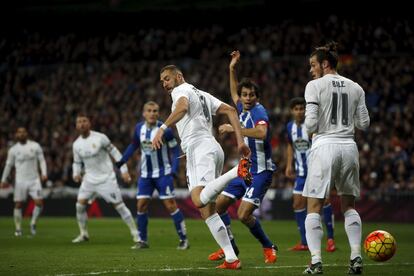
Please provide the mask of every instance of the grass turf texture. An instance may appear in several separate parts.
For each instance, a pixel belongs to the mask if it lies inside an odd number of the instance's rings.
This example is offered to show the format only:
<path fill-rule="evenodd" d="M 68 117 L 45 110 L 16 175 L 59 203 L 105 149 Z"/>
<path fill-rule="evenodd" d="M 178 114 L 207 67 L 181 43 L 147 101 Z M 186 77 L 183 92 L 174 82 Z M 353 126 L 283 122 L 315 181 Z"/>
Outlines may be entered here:
<path fill-rule="evenodd" d="M 264 263 L 261 247 L 246 228 L 238 221 L 233 220 L 232 225 L 238 246 L 241 250 L 240 257 L 243 267 L 241 271 L 222 271 L 214 268 L 222 262 L 212 262 L 207 260 L 207 255 L 218 248 L 203 220 L 186 220 L 191 249 L 184 251 L 176 250 L 178 239 L 171 219 L 149 219 L 149 238 L 150 248 L 145 250 L 131 250 L 132 242 L 127 228 L 119 218 L 103 219 L 90 219 L 89 224 L 90 242 L 72 245 L 71 240 L 79 234 L 75 218 L 41 218 L 37 226 L 38 233 L 34 238 L 29 235 L 28 219 L 23 220 L 23 237 L 14 237 L 14 226 L 12 218 L 4 218 L 0 219 L 0 275 L 160 275 L 235 275 L 250 275 L 254 274 L 261 275 L 277 274 L 282 275 L 300 275 L 311 258 L 308 252 L 291 252 L 286 250 L 297 242 L 299 238 L 294 221 L 263 221 L 262 225 L 270 237 L 279 246 L 278 261 L 270 265 Z M 377 263 L 370 260 L 364 255 L 364 275 L 414 275 L 414 252 L 413 224 L 365 223 L 363 227 L 363 238 L 373 230 L 382 229 L 391 233 L 397 241 L 397 253 L 392 259 L 384 263 Z M 323 252 L 325 275 L 342 275 L 346 274 L 349 255 L 349 248 L 342 223 L 337 222 L 335 229 L 335 237 L 338 249 L 335 253 Z M 323 250 L 326 243 L 323 239 Z"/>

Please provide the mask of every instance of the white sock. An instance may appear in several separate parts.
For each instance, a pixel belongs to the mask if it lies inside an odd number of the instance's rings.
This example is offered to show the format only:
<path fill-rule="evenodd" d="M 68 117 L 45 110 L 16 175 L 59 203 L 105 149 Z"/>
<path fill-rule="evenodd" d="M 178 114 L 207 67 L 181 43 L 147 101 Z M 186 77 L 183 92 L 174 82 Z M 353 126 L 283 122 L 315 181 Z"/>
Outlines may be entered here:
<path fill-rule="evenodd" d="M 308 213 L 305 220 L 306 237 L 310 253 L 311 253 L 312 260 L 312 264 L 314 264 L 318 262 L 322 262 L 321 251 L 321 241 L 323 234 L 323 230 L 321 222 L 321 218 L 319 214 L 317 213 Z"/>
<path fill-rule="evenodd" d="M 87 228 L 87 220 L 88 218 L 86 210 L 87 206 L 79 203 L 76 203 L 76 214 L 78 225 L 80 230 L 80 234 L 84 236 L 89 236 Z"/>
<path fill-rule="evenodd" d="M 232 169 L 226 173 L 217 178 L 212 181 L 207 183 L 200 194 L 200 201 L 205 205 L 212 201 L 218 194 L 222 192 L 229 182 L 233 179 L 237 177 L 237 174 L 238 166 L 237 166 Z"/>
<path fill-rule="evenodd" d="M 118 213 L 119 213 L 122 219 L 130 229 L 130 232 L 135 242 L 139 240 L 138 236 L 138 232 L 137 227 L 130 211 L 123 202 L 122 203 L 116 206 L 115 208 Z"/>
<path fill-rule="evenodd" d="M 21 231 L 22 214 L 22 209 L 18 208 L 14 208 L 14 217 L 15 227 L 16 231 Z"/>
<path fill-rule="evenodd" d="M 206 219 L 205 221 L 211 232 L 214 238 L 219 245 L 223 250 L 225 255 L 225 260 L 230 263 L 233 262 L 238 259 L 232 247 L 227 231 L 226 227 L 217 212 Z"/>
<path fill-rule="evenodd" d="M 345 222 L 344 224 L 346 233 L 348 237 L 349 243 L 351 248 L 351 252 L 350 259 L 352 260 L 357 257 L 361 257 L 361 238 L 362 224 L 361 219 L 358 213 L 355 209 L 350 209 L 344 213 Z"/>
<path fill-rule="evenodd" d="M 37 223 L 38 218 L 42 211 L 43 207 L 44 206 L 40 206 L 36 205 L 35 206 L 33 210 L 31 221 L 31 223 L 32 225 Z"/>

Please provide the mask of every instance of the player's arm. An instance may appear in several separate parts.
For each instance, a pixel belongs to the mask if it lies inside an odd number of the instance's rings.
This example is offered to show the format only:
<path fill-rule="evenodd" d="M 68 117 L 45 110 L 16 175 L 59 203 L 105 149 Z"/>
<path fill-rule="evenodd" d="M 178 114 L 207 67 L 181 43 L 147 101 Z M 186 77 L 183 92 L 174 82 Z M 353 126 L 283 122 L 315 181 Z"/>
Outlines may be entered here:
<path fill-rule="evenodd" d="M 8 152 L 6 163 L 6 164 L 3 171 L 0 184 L 1 186 L 2 187 L 6 185 L 7 183 L 7 179 L 11 171 L 11 170 L 15 163 L 15 158 L 13 152 L 11 148 Z"/>
<path fill-rule="evenodd" d="M 82 162 L 81 158 L 74 147 L 73 148 L 73 157 L 72 172 L 72 177 L 75 182 L 78 183 L 81 181 L 81 170 Z"/>
<path fill-rule="evenodd" d="M 173 176 L 174 175 L 177 175 L 179 167 L 179 162 L 180 148 L 174 135 L 171 129 L 169 127 L 165 132 L 165 136 L 167 143 L 168 147 L 170 150 L 171 154 L 171 158 L 172 164 L 171 163 L 172 169 L 171 167 Z"/>
<path fill-rule="evenodd" d="M 287 162 L 285 172 L 285 176 L 289 178 L 293 178 L 294 177 L 293 162 L 293 158 L 294 154 L 293 149 L 291 142 L 290 141 L 287 145 L 286 154 L 287 158 Z"/>
<path fill-rule="evenodd" d="M 252 128 L 241 128 L 241 132 L 243 136 L 251 138 L 263 140 L 266 139 L 267 133 L 267 128 L 268 128 L 266 124 L 259 124 Z M 221 134 L 234 132 L 232 125 L 228 124 L 224 124 L 219 127 L 219 131 Z"/>
<path fill-rule="evenodd" d="M 48 178 L 47 173 L 47 168 L 45 159 L 44 154 L 42 149 L 39 144 L 38 146 L 37 153 L 37 158 L 39 162 L 41 174 L 41 181 L 47 181 Z"/>
<path fill-rule="evenodd" d="M 139 148 L 140 144 L 140 139 L 138 135 L 137 127 L 134 132 L 134 133 L 132 141 L 124 152 L 120 160 L 116 162 L 115 163 L 118 168 L 121 168 L 129 159 L 138 148 Z"/>
<path fill-rule="evenodd" d="M 103 146 L 106 151 L 110 154 L 115 161 L 118 160 L 119 160 L 123 157 L 122 156 L 119 150 L 114 146 L 106 135 L 102 135 Z M 131 180 L 131 178 L 128 172 L 128 168 L 127 168 L 126 164 L 125 164 L 120 167 L 121 175 L 121 176 L 124 181 L 124 182 L 129 183 Z"/>
<path fill-rule="evenodd" d="M 369 127 L 370 123 L 370 119 L 367 107 L 366 108 L 365 97 L 365 93 L 361 87 L 361 94 L 354 118 L 355 125 L 358 129 L 365 130 Z"/>
<path fill-rule="evenodd" d="M 306 107 L 305 114 L 305 125 L 308 130 L 310 134 L 317 132 L 318 123 L 319 107 L 319 101 L 317 97 L 317 91 L 315 85 L 311 82 L 309 82 L 306 87 L 305 92 Z"/>
<path fill-rule="evenodd" d="M 183 96 L 181 96 L 177 101 L 174 111 L 172 112 L 164 123 L 158 130 L 152 142 L 152 145 L 153 149 L 160 149 L 163 144 L 162 139 L 166 129 L 180 121 L 186 114 L 188 110 L 189 101 L 187 97 Z"/>
<path fill-rule="evenodd" d="M 237 91 L 238 82 L 237 77 L 236 66 L 240 59 L 240 53 L 237 49 L 236 51 L 234 51 L 230 54 L 232 58 L 231 59 L 229 66 L 229 72 L 230 88 L 231 96 L 233 101 L 236 106 L 240 98 L 239 97 Z"/>
<path fill-rule="evenodd" d="M 238 150 L 240 154 L 244 157 L 250 157 L 251 152 L 250 151 L 249 147 L 245 144 L 243 138 L 240 124 L 238 116 L 236 109 L 225 103 L 221 103 L 221 104 L 218 108 L 215 113 L 218 114 L 223 114 L 227 115 L 228 118 L 232 127 L 233 127 L 235 133 L 238 146 Z"/>

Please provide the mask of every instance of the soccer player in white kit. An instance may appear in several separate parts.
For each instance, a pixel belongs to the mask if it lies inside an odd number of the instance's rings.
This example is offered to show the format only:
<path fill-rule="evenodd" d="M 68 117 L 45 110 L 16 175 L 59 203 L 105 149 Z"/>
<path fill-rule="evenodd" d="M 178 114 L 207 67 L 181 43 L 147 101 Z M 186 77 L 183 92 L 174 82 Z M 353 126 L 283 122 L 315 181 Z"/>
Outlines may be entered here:
<path fill-rule="evenodd" d="M 15 136 L 18 142 L 9 149 L 6 163 L 1 180 L 1 186 L 3 187 L 7 184 L 7 179 L 14 165 L 15 169 L 15 176 L 14 199 L 15 206 L 14 209 L 15 236 L 22 236 L 22 230 L 21 226 L 22 218 L 22 210 L 23 204 L 27 199 L 27 194 L 29 194 L 35 203 L 30 224 L 31 235 L 36 235 L 36 224 L 39 216 L 43 208 L 43 202 L 41 181 L 43 182 L 47 180 L 47 170 L 44 155 L 42 149 L 38 143 L 28 139 L 28 133 L 25 127 L 18 127 Z M 40 178 L 39 177 L 39 164 L 41 173 Z"/>
<path fill-rule="evenodd" d="M 321 242 L 323 231 L 319 214 L 325 199 L 329 197 L 330 188 L 335 187 L 341 200 L 341 211 L 343 212 L 345 221 L 344 225 L 351 249 L 350 262 L 348 274 L 362 274 L 361 239 L 362 222 L 359 215 L 355 208 L 355 198 L 360 196 L 359 167 L 359 154 L 354 138 L 354 127 L 363 130 L 368 128 L 370 121 L 368 112 L 365 102 L 365 92 L 357 83 L 338 74 L 336 70 L 338 60 L 337 45 L 334 41 L 324 46 L 316 48 L 309 58 L 310 72 L 314 80 L 308 83 L 305 90 L 306 109 L 305 116 L 305 124 L 308 130 L 313 136 L 312 144 L 308 163 L 309 169 L 303 192 L 303 196 L 307 197 L 307 214 L 305 222 L 306 236 L 312 259 L 304 274 L 322 274 Z"/>
<path fill-rule="evenodd" d="M 76 121 L 76 128 L 80 135 L 73 144 L 73 180 L 78 183 L 82 180 L 77 199 L 76 208 L 76 215 L 78 224 L 80 231 L 80 235 L 71 241 L 74 243 L 84 242 L 89 240 L 89 234 L 87 228 L 87 212 L 86 212 L 88 200 L 96 194 L 100 195 L 107 203 L 112 203 L 115 209 L 129 228 L 134 242 L 138 242 L 139 239 L 136 225 L 130 211 L 124 203 L 117 183 L 111 156 L 117 161 L 121 160 L 122 155 L 105 134 L 91 130 L 91 124 L 89 118 L 84 114 L 78 114 Z M 126 165 L 121 166 L 122 179 L 126 182 L 130 182 L 131 178 L 128 172 Z M 82 166 L 85 172 L 82 178 Z"/>
<path fill-rule="evenodd" d="M 212 134 L 212 115 L 221 114 L 226 114 L 235 131 L 239 153 L 244 157 L 250 157 L 250 149 L 244 142 L 241 132 L 241 128 L 236 110 L 232 107 L 209 94 L 196 88 L 192 85 L 185 82 L 182 72 L 174 65 L 168 65 L 161 70 L 160 75 L 162 86 L 172 96 L 172 112 L 157 132 L 152 142 L 154 149 L 159 149 L 163 143 L 163 136 L 166 128 L 175 124 L 181 140 L 181 146 L 186 155 L 187 161 L 187 178 L 192 200 L 204 219 L 216 241 L 225 252 L 225 262 L 217 268 L 228 269 L 238 269 L 242 267 L 231 245 L 225 225 L 216 211 L 214 201 L 217 196 L 231 180 L 240 175 L 248 178 L 251 174 L 245 170 L 239 174 L 237 166 L 221 176 L 224 159 L 223 150 Z"/>

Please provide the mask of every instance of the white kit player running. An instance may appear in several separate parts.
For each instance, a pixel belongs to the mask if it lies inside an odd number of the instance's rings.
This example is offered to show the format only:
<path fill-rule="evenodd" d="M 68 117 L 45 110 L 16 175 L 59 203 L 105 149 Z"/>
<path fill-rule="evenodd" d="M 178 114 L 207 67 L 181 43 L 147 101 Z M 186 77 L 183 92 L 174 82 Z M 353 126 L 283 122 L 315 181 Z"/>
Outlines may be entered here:
<path fill-rule="evenodd" d="M 91 130 L 91 124 L 89 118 L 84 114 L 79 114 L 76 119 L 76 128 L 80 135 L 73 144 L 73 155 L 74 159 L 73 168 L 73 180 L 78 183 L 82 180 L 77 199 L 76 208 L 76 216 L 80 231 L 80 235 L 71 241 L 74 243 L 84 242 L 89 240 L 89 234 L 87 228 L 87 212 L 86 212 L 88 200 L 92 198 L 96 194 L 100 195 L 107 203 L 111 203 L 129 228 L 131 234 L 135 243 L 139 240 L 138 233 L 134 220 L 130 211 L 124 203 L 117 183 L 113 165 L 110 155 L 117 161 L 121 160 L 122 155 L 105 134 Z M 122 178 L 125 182 L 130 182 L 131 180 L 127 167 L 124 164 L 121 168 Z M 82 165 L 85 172 L 81 177 L 82 170 Z"/>
<path fill-rule="evenodd" d="M 15 232 L 15 236 L 22 236 L 22 229 L 21 225 L 22 221 L 22 210 L 23 204 L 27 199 L 27 194 L 29 194 L 34 201 L 35 205 L 32 215 L 30 226 L 31 234 L 36 235 L 36 224 L 39 216 L 43 208 L 42 190 L 41 181 L 47 181 L 47 172 L 45 159 L 42 149 L 38 143 L 28 139 L 28 134 L 25 127 L 18 127 L 15 136 L 18 142 L 9 149 L 6 163 L 1 180 L 1 187 L 5 186 L 8 177 L 14 165 L 15 169 L 14 204 L 15 202 L 14 212 Z M 39 178 L 39 166 L 40 165 L 41 174 Z"/>
<path fill-rule="evenodd" d="M 351 80 L 339 75 L 336 70 L 338 60 L 337 45 L 334 41 L 316 49 L 310 56 L 310 72 L 314 80 L 308 83 L 305 90 L 306 109 L 305 116 L 305 124 L 309 132 L 314 134 L 308 164 L 308 173 L 303 192 L 303 196 L 307 197 L 307 214 L 305 222 L 306 237 L 311 255 L 311 263 L 303 274 L 322 274 L 321 240 L 323 235 L 321 219 L 319 214 L 325 199 L 329 197 L 330 188 L 335 187 L 341 200 L 341 211 L 343 212 L 345 221 L 344 225 L 351 250 L 348 274 L 362 274 L 361 239 L 362 222 L 359 215 L 355 208 L 355 198 L 360 196 L 359 167 L 359 154 L 354 138 L 354 128 L 367 129 L 370 122 L 368 111 L 365 102 L 365 94 L 363 89 L 356 83 Z"/>
<path fill-rule="evenodd" d="M 215 139 L 212 133 L 212 115 L 221 114 L 226 114 L 236 134 L 239 153 L 244 157 L 250 157 L 250 149 L 244 142 L 241 133 L 241 129 L 236 110 L 232 107 L 222 102 L 208 93 L 204 92 L 185 82 L 182 72 L 174 65 L 168 65 L 161 70 L 160 77 L 163 88 L 172 96 L 172 112 L 157 132 L 152 143 L 155 150 L 162 147 L 164 130 L 175 123 L 181 140 L 181 146 L 186 155 L 187 161 L 187 175 L 189 188 L 193 202 L 200 212 L 216 241 L 225 252 L 225 262 L 217 268 L 230 269 L 238 269 L 242 266 L 233 249 L 225 226 L 215 209 L 215 198 L 226 186 L 230 181 L 239 175 L 249 181 L 250 174 L 246 159 L 242 159 L 241 166 L 234 168 L 221 176 L 224 159 L 224 154 L 220 145 Z"/>

